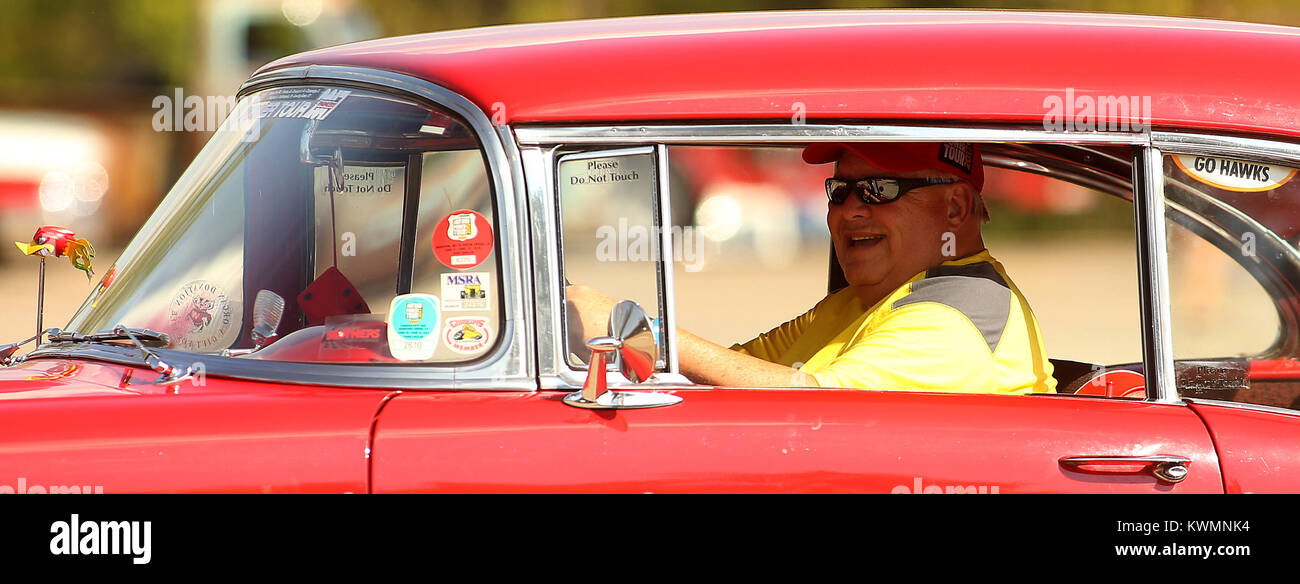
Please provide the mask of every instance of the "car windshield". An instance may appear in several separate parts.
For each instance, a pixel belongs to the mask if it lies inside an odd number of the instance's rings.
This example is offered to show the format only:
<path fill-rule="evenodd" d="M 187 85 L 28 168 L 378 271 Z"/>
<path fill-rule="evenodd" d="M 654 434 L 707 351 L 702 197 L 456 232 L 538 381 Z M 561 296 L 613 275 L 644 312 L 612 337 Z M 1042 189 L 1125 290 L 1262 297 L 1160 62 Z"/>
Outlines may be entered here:
<path fill-rule="evenodd" d="M 387 361 L 456 362 L 476 359 L 490 351 L 501 316 L 493 285 L 498 280 L 492 190 L 478 141 L 463 120 L 441 109 L 390 95 L 350 88 L 310 86 L 271 88 L 244 98 L 71 320 L 67 329 L 88 334 L 121 324 L 167 333 L 173 348 L 199 353 L 246 354 L 252 358 L 295 361 Z M 464 321 L 456 326 L 461 336 L 429 351 L 392 355 L 385 330 L 396 300 L 413 294 L 444 299 L 436 308 Z"/>

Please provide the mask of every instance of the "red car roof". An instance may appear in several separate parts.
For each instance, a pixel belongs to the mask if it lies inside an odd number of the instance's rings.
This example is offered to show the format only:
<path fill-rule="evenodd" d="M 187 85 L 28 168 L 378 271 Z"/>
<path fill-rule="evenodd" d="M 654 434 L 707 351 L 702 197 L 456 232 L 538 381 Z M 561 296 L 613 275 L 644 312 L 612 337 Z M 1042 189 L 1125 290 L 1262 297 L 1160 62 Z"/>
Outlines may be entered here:
<path fill-rule="evenodd" d="M 606 122 L 696 119 L 789 121 L 801 105 L 806 119 L 957 120 L 1042 124 L 1052 99 L 1150 97 L 1150 119 L 1155 127 L 1215 128 L 1300 135 L 1300 101 L 1288 66 L 1300 61 L 1300 28 L 1194 19 L 1089 14 L 982 11 L 813 11 L 661 16 L 491 27 L 376 40 L 313 51 L 280 59 L 262 70 L 309 64 L 349 65 L 379 68 L 423 78 L 463 94 L 486 111 L 510 122 Z"/>

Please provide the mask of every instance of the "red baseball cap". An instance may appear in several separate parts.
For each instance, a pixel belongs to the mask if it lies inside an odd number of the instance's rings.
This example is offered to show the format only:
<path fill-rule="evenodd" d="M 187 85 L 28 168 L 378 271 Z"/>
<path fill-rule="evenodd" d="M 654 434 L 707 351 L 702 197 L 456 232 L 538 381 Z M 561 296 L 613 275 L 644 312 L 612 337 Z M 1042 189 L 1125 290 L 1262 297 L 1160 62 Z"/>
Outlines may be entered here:
<path fill-rule="evenodd" d="M 819 164 L 837 161 L 845 150 L 851 151 L 873 165 L 885 171 L 903 173 L 932 169 L 951 174 L 970 182 L 977 191 L 981 191 L 984 183 L 983 165 L 978 145 L 970 143 L 948 142 L 908 142 L 898 143 L 876 142 L 856 142 L 852 143 L 813 143 L 803 150 L 803 159 L 809 164 Z"/>

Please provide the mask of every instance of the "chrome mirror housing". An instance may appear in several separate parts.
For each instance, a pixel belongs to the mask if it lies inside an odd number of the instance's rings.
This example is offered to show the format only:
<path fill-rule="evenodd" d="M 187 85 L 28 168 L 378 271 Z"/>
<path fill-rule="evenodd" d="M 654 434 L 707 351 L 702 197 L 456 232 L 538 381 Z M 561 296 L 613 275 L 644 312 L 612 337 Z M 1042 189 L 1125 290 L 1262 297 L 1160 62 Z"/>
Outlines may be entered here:
<path fill-rule="evenodd" d="M 631 301 L 621 301 L 611 312 L 609 324 L 609 336 L 621 342 L 615 351 L 616 362 L 622 375 L 634 383 L 641 383 L 649 379 L 653 374 L 659 351 L 650 319 L 639 305 Z"/>
<path fill-rule="evenodd" d="M 592 354 L 585 383 L 582 390 L 570 394 L 563 399 L 565 404 L 586 409 L 628 409 L 657 407 L 676 404 L 683 399 L 677 396 L 663 393 L 629 392 L 608 391 L 606 379 L 606 365 L 612 352 L 622 376 L 635 383 L 642 383 L 652 377 L 659 352 L 651 320 L 640 306 L 631 301 L 621 301 L 611 312 L 609 324 L 609 336 L 593 338 L 586 343 Z"/>

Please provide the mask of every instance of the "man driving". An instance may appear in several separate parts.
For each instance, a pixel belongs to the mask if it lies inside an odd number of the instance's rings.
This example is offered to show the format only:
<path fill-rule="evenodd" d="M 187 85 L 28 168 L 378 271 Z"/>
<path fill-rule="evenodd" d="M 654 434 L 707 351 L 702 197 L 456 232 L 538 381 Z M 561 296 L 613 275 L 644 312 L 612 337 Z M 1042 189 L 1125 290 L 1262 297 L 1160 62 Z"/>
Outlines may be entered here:
<path fill-rule="evenodd" d="M 805 148 L 802 158 L 810 164 L 836 163 L 833 176 L 825 182 L 828 199 L 827 221 L 834 248 L 848 286 L 825 297 L 807 312 L 746 343 L 727 348 L 678 329 L 678 359 L 681 372 L 698 384 L 744 387 L 826 387 L 978 393 L 1054 393 L 1056 384 L 1037 323 L 1026 300 L 984 245 L 980 226 L 989 219 L 980 194 L 985 178 L 978 145 L 964 143 L 818 143 Z M 566 294 L 590 331 L 607 317 L 615 302 L 586 286 L 569 286 Z"/>

